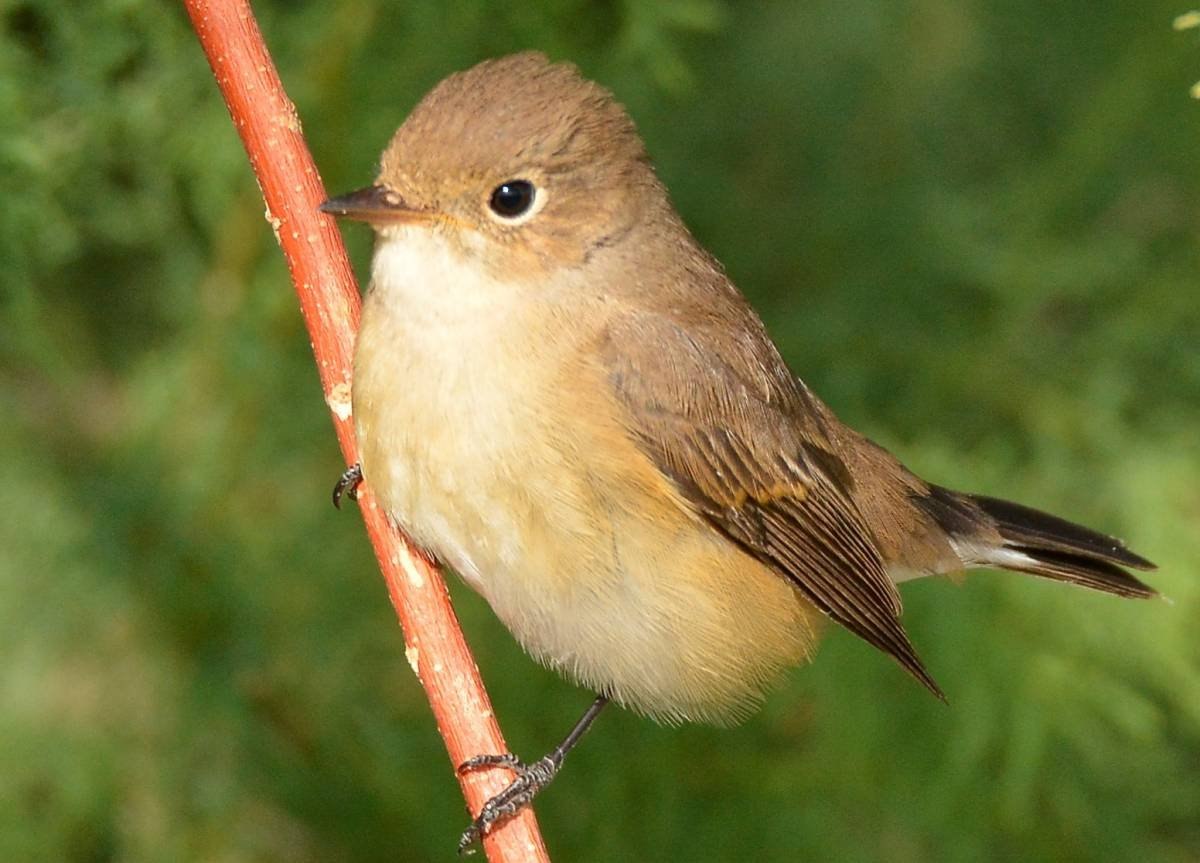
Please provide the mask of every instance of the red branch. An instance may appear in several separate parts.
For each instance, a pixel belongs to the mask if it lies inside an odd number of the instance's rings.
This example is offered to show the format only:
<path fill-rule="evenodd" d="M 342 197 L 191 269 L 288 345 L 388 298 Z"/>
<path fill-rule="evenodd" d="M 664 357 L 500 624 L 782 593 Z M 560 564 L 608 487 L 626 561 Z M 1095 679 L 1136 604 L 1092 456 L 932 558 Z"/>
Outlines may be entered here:
<path fill-rule="evenodd" d="M 327 195 L 304 141 L 295 107 L 286 95 L 249 6 L 244 0 L 183 0 L 248 155 L 266 204 L 268 219 L 283 250 L 299 300 L 341 449 L 349 465 L 358 462 L 350 408 L 351 360 L 360 311 L 359 293 L 335 221 L 316 210 Z M 365 486 L 359 499 L 363 517 L 404 634 L 406 656 L 425 690 L 452 763 L 456 765 L 476 754 L 507 752 L 475 663 L 466 645 L 439 572 L 392 528 Z M 483 843 L 491 863 L 549 860 L 532 813 L 529 808 L 496 830 Z M 480 771 L 461 778 L 462 790 L 473 813 L 509 780 L 505 770 Z"/>

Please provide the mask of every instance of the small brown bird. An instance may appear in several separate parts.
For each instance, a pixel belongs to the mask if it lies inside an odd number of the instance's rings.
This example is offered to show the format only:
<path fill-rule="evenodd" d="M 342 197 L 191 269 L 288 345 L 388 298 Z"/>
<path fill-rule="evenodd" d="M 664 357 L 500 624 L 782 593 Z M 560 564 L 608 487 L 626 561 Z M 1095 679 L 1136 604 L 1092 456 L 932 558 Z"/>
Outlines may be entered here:
<path fill-rule="evenodd" d="M 365 477 L 391 519 L 481 593 L 529 654 L 600 695 L 561 746 L 528 768 L 510 755 L 481 755 L 463 768 L 503 764 L 518 770 L 514 784 L 487 805 L 463 838 L 464 846 L 534 797 L 608 699 L 662 721 L 733 722 L 753 711 L 773 678 L 811 656 L 823 618 L 831 618 L 892 657 L 938 697 L 943 697 L 901 626 L 898 581 L 978 567 L 1001 567 L 1130 597 L 1152 597 L 1155 592 L 1124 569 L 1154 569 L 1116 539 L 1018 504 L 929 485 L 886 451 L 847 427 L 788 369 L 752 308 L 678 217 L 629 117 L 607 90 L 535 52 L 485 62 L 445 79 L 415 108 L 385 150 L 376 185 L 324 203 L 325 212 L 368 222 L 378 236 L 355 356 L 353 405 L 362 469 L 347 472 L 334 496 Z"/>

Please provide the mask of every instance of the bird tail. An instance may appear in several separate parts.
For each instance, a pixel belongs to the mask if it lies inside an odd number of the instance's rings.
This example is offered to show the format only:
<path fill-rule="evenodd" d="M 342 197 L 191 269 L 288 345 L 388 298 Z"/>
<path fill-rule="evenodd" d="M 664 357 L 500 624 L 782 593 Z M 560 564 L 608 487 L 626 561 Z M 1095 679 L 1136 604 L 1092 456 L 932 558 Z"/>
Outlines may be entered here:
<path fill-rule="evenodd" d="M 1153 563 L 1128 549 L 1120 540 L 1038 510 L 1000 499 L 957 492 L 931 485 L 929 494 L 918 502 L 945 531 L 965 567 L 994 567 L 1026 573 L 1131 598 L 1150 598 L 1158 593 L 1126 570 L 1150 571 L 1156 568 Z"/>

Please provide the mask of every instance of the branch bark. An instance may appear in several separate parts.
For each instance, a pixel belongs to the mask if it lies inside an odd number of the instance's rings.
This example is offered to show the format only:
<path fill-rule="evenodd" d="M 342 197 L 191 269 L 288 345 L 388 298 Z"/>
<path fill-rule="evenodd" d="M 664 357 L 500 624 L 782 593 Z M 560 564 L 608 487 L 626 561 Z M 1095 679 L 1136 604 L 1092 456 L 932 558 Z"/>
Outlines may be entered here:
<path fill-rule="evenodd" d="M 285 256 L 308 329 L 324 393 L 347 465 L 357 463 L 350 397 L 353 344 L 359 321 L 360 301 L 352 270 L 334 220 L 316 211 L 327 195 L 304 141 L 296 109 L 286 95 L 246 0 L 183 0 L 243 144 L 266 203 L 268 219 Z M 391 527 L 366 486 L 362 486 L 358 503 L 404 634 L 406 657 L 424 688 L 453 765 L 477 754 L 507 752 L 476 666 L 463 637 L 438 570 Z M 490 863 L 549 860 L 531 810 L 527 808 L 484 838 L 484 848 Z M 510 776 L 501 769 L 459 777 L 471 813 L 504 787 Z"/>

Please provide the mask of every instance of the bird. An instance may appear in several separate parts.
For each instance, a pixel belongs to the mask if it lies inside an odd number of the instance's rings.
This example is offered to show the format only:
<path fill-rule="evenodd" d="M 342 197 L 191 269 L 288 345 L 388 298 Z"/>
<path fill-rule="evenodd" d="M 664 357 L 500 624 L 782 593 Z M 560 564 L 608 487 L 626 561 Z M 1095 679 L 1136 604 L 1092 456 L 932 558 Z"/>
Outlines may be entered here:
<path fill-rule="evenodd" d="M 982 567 L 1012 570 L 1130 598 L 1151 598 L 1156 592 L 1131 573 L 1155 568 L 1118 539 L 1024 505 L 931 484 L 908 470 L 891 453 L 845 425 L 789 368 L 750 304 L 678 215 L 630 116 L 612 94 L 567 63 L 528 52 L 487 60 L 442 80 L 416 105 L 385 148 L 375 183 L 321 204 L 324 213 L 370 224 L 376 240 L 354 357 L 352 407 L 360 461 L 337 482 L 334 503 L 365 481 L 386 513 L 415 543 L 478 591 L 529 655 L 597 695 L 560 746 L 529 765 L 510 753 L 482 753 L 459 768 L 511 767 L 516 778 L 482 808 L 459 842 L 462 850 L 534 798 L 608 702 L 664 722 L 736 723 L 752 713 L 781 673 L 810 659 L 828 619 L 887 654 L 938 698 L 945 698 L 901 625 L 900 581 Z"/>

